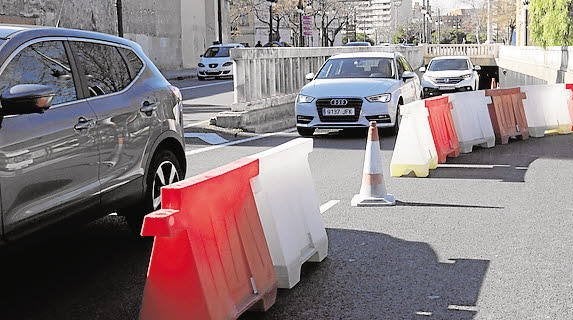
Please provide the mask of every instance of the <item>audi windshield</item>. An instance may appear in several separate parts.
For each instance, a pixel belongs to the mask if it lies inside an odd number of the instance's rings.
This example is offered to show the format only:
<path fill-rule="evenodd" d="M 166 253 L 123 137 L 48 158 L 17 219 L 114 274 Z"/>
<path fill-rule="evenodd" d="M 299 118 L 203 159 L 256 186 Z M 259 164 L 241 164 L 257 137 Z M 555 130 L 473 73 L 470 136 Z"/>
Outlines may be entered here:
<path fill-rule="evenodd" d="M 428 71 L 436 71 L 457 70 L 469 70 L 469 65 L 467 59 L 440 59 L 432 61 L 428 67 Z"/>
<path fill-rule="evenodd" d="M 341 58 L 328 60 L 320 71 L 316 78 L 319 79 L 356 78 L 395 78 L 394 58 L 373 58 L 369 57 L 367 58 Z"/>

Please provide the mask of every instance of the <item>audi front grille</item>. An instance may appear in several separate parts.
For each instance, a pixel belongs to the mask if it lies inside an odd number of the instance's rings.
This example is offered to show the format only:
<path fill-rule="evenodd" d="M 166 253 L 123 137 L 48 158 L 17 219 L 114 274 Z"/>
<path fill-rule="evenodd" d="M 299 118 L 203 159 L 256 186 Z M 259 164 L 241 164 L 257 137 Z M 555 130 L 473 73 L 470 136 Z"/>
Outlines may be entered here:
<path fill-rule="evenodd" d="M 359 118 L 362 106 L 363 100 L 360 98 L 327 98 L 325 99 L 318 99 L 316 102 L 317 109 L 320 121 L 323 122 L 357 122 Z M 354 108 L 354 116 L 323 116 L 323 108 Z M 331 105 L 331 100 L 338 100 L 343 99 L 347 101 L 347 105 Z"/>

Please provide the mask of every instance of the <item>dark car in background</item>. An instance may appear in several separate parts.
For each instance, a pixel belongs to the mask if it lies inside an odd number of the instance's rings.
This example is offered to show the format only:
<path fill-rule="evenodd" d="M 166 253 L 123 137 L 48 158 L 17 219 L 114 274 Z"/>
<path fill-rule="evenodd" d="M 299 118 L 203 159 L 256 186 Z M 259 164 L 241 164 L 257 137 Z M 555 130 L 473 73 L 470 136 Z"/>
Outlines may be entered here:
<path fill-rule="evenodd" d="M 117 37 L 98 33 L 58 28 L 34 28 L 0 25 L 0 190 L 2 231 L 0 235 L 3 242 L 10 241 L 63 221 L 78 223 L 86 222 L 114 212 L 125 216 L 130 226 L 137 231 L 144 215 L 160 206 L 160 187 L 184 178 L 186 170 L 182 124 L 181 95 L 178 89 L 170 85 L 136 43 Z"/>

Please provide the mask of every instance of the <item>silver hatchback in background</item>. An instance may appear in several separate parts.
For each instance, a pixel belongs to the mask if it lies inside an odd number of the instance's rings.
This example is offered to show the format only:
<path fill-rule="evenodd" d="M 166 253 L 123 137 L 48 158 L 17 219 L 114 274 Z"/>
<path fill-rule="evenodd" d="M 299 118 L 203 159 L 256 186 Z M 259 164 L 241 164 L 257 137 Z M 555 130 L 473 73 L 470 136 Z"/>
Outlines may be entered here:
<path fill-rule="evenodd" d="M 97 33 L 59 28 L 28 28 L 0 25 L 0 197 L 1 201 L 2 241 L 10 241 L 64 220 L 86 222 L 113 212 L 124 215 L 132 228 L 138 233 L 143 215 L 160 207 L 160 187 L 184 178 L 186 170 L 182 124 L 181 95 L 178 89 L 170 85 L 136 43 L 118 37 Z"/>

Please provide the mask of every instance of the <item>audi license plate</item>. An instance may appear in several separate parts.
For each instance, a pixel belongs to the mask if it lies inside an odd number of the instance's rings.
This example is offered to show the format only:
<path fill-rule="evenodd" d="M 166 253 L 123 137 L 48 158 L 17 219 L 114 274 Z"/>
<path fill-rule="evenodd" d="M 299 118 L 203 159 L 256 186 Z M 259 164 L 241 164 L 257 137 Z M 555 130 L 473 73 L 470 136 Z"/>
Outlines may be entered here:
<path fill-rule="evenodd" d="M 353 108 L 324 108 L 323 111 L 323 115 L 326 116 L 354 116 L 355 114 L 355 109 Z"/>

